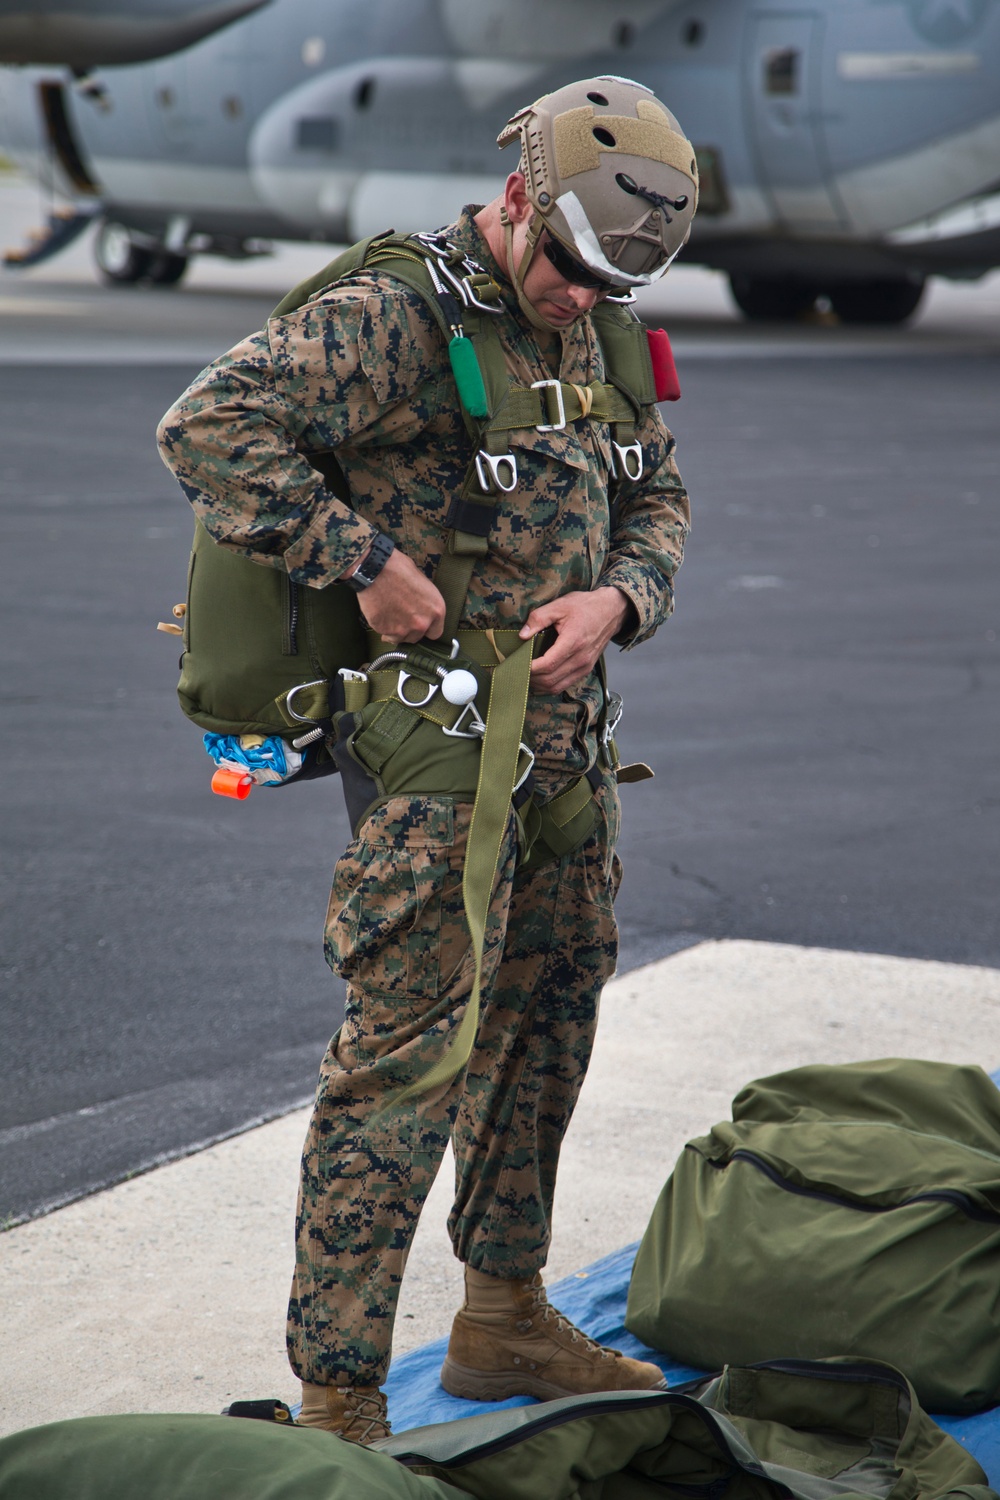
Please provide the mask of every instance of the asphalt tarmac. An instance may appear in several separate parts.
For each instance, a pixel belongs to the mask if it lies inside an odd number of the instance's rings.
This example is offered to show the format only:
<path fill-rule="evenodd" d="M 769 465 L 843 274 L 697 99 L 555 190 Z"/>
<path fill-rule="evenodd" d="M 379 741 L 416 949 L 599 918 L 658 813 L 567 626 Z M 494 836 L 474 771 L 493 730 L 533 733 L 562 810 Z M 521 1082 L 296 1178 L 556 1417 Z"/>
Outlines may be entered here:
<path fill-rule="evenodd" d="M 343 1001 L 323 962 L 320 935 L 331 869 L 348 831 L 335 778 L 229 803 L 209 794 L 209 764 L 174 699 L 177 643 L 154 629 L 183 595 L 190 526 L 186 506 L 152 446 L 155 421 L 206 359 L 261 322 L 281 291 L 324 252 L 298 247 L 276 287 L 275 269 L 211 268 L 177 291 L 101 289 L 74 256 L 0 285 L 0 512 L 6 563 L 0 634 L 4 843 L 0 1084 L 0 1217 L 12 1222 L 284 1111 L 306 1098 Z M 1000 966 L 997 878 L 1000 615 L 996 413 L 1000 328 L 996 295 L 921 320 L 915 328 L 874 334 L 822 325 L 764 332 L 739 323 L 717 286 L 695 272 L 676 280 L 671 316 L 685 396 L 667 415 L 693 499 L 696 525 L 678 587 L 678 614 L 649 646 L 611 659 L 612 683 L 626 696 L 622 754 L 654 765 L 656 781 L 624 789 L 623 970 L 705 937 L 740 937 Z"/>

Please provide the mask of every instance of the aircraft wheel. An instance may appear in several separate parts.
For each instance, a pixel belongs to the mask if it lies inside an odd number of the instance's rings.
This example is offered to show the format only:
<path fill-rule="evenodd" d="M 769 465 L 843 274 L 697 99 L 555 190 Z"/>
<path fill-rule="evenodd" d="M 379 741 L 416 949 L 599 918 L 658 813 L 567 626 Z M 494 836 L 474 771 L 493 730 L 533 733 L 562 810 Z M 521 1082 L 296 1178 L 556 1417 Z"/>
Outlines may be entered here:
<path fill-rule="evenodd" d="M 754 277 L 734 272 L 729 279 L 733 298 L 746 317 L 752 320 L 777 321 L 791 321 L 812 309 L 819 290 L 810 284 L 785 279 Z"/>
<path fill-rule="evenodd" d="M 850 282 L 831 287 L 828 293 L 832 307 L 844 324 L 894 324 L 903 322 L 915 312 L 923 296 L 926 284 L 925 280 L 895 279 Z"/>
<path fill-rule="evenodd" d="M 128 229 L 115 221 L 106 220 L 101 223 L 95 240 L 94 253 L 97 265 L 106 282 L 117 284 L 133 284 L 141 280 L 150 270 L 154 258 L 152 252 L 135 244 Z"/>
<path fill-rule="evenodd" d="M 152 263 L 147 274 L 147 280 L 156 285 L 175 285 L 181 281 L 188 269 L 189 257 L 166 252 L 153 255 Z"/>

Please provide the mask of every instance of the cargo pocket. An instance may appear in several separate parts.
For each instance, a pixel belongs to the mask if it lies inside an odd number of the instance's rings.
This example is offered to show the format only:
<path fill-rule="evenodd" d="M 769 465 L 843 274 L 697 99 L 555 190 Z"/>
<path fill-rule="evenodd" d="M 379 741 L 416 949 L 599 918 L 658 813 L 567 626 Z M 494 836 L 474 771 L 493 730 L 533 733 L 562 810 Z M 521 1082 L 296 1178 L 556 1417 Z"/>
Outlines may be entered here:
<path fill-rule="evenodd" d="M 450 799 L 400 797 L 388 798 L 375 809 L 337 865 L 326 923 L 326 958 L 333 970 L 361 991 L 421 1001 L 437 998 L 440 985 L 442 934 L 442 900 L 449 907 L 456 897 L 461 911 L 461 868 L 455 869 L 454 812 Z"/>

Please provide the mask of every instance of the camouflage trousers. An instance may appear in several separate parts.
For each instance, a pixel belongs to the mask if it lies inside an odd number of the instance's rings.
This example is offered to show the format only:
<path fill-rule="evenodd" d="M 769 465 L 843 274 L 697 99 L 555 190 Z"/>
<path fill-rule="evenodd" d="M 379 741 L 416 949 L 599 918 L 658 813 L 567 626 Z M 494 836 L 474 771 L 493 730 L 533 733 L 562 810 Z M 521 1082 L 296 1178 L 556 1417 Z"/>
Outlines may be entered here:
<path fill-rule="evenodd" d="M 479 1033 L 467 1068 L 450 1083 L 395 1105 L 391 1097 L 440 1058 L 463 1015 L 471 990 L 472 962 L 460 887 L 471 806 L 445 797 L 395 796 L 375 809 L 337 865 L 326 927 L 327 961 L 349 982 L 345 1020 L 326 1052 L 304 1149 L 296 1231 L 296 1265 L 289 1308 L 288 1347 L 292 1368 L 301 1379 L 323 1385 L 344 1374 L 360 1384 L 381 1384 L 387 1372 L 399 1286 L 422 1207 L 451 1137 L 456 1161 L 456 1193 L 448 1225 L 456 1256 L 480 1271 L 510 1279 L 530 1278 L 546 1263 L 558 1154 L 590 1060 L 601 988 L 614 969 L 618 946 L 613 904 L 621 871 L 614 849 L 619 819 L 617 790 L 607 781 L 598 794 L 599 817 L 591 836 L 574 853 L 529 871 L 515 871 L 513 821 L 504 842 L 488 920 Z"/>

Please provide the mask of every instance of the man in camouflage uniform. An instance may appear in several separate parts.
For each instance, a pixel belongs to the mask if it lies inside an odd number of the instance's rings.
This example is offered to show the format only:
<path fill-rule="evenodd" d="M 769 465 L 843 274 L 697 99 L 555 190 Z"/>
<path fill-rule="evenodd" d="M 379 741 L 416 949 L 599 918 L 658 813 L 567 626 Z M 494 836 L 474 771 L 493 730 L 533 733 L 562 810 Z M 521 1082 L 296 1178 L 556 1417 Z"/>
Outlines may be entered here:
<path fill-rule="evenodd" d="M 603 693 L 595 666 L 611 641 L 628 648 L 647 639 L 672 610 L 672 584 L 689 526 L 688 502 L 659 413 L 649 406 L 636 433 L 643 455 L 642 478 L 613 486 L 609 424 L 580 418 L 559 430 L 513 432 L 520 481 L 514 493 L 498 495 L 487 554 L 474 568 L 460 625 L 473 630 L 512 629 L 545 639 L 532 665 L 525 734 L 535 751 L 536 800 L 543 804 L 588 771 L 595 782 L 596 823 L 581 845 L 562 857 L 519 869 L 513 818 L 503 841 L 486 928 L 479 1027 L 469 1064 L 458 1076 L 385 1107 L 400 1079 L 418 1080 L 443 1054 L 469 1000 L 472 968 L 461 886 L 471 804 L 455 797 L 394 794 L 373 809 L 337 865 L 326 926 L 327 960 L 349 985 L 345 1020 L 325 1056 L 303 1159 L 287 1348 L 303 1387 L 302 1420 L 365 1442 L 386 1432 L 383 1394 L 397 1294 L 418 1216 L 450 1138 L 458 1177 L 448 1231 L 466 1271 L 466 1302 L 456 1318 L 442 1380 L 453 1393 L 487 1399 L 657 1386 L 659 1369 L 597 1346 L 548 1306 L 539 1274 L 547 1258 L 558 1153 L 590 1059 L 601 988 L 615 968 L 618 801 L 613 775 L 594 776 Z M 337 283 L 209 365 L 161 422 L 161 452 L 215 540 L 315 588 L 346 580 L 376 558 L 359 603 L 370 626 L 388 643 L 440 637 L 446 608 L 433 579 L 443 549 L 445 509 L 469 465 L 469 442 L 440 330 L 423 298 L 374 268 Z M 523 386 L 555 378 L 581 388 L 604 377 L 601 350 L 588 314 L 604 294 L 654 279 L 684 241 L 697 193 L 690 144 L 649 91 L 621 80 L 595 79 L 557 91 L 514 118 L 500 143 L 520 135 L 523 159 L 499 198 L 443 230 L 500 285 L 506 310 L 495 322 L 510 375 Z M 559 122 L 582 109 L 588 123 L 603 110 L 631 153 L 615 159 L 598 127 L 601 200 L 583 229 L 553 213 L 565 175 L 593 173 L 593 160 L 570 161 Z M 327 491 L 308 456 L 333 449 L 350 484 L 351 509 Z M 609 201 L 607 164 L 629 174 Z"/>

